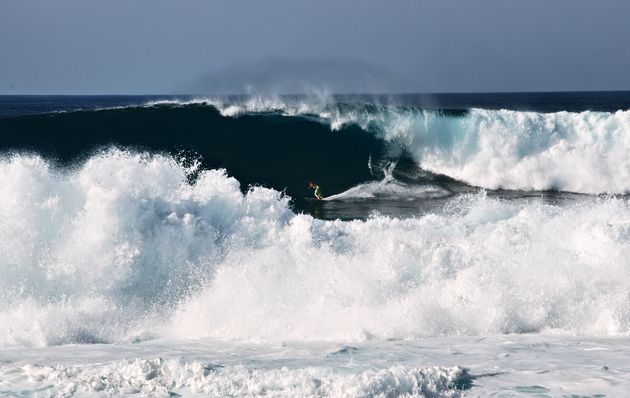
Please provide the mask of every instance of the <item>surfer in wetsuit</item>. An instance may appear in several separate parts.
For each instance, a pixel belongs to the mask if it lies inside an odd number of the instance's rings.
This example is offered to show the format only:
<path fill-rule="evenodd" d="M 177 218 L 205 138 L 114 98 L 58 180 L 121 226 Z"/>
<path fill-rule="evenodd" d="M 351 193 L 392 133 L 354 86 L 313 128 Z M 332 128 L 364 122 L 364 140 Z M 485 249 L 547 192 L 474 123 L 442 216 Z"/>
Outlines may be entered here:
<path fill-rule="evenodd" d="M 323 196 L 320 187 L 312 181 L 310 182 L 309 183 L 309 189 L 314 189 L 314 195 L 318 200 L 322 200 L 323 198 Z"/>

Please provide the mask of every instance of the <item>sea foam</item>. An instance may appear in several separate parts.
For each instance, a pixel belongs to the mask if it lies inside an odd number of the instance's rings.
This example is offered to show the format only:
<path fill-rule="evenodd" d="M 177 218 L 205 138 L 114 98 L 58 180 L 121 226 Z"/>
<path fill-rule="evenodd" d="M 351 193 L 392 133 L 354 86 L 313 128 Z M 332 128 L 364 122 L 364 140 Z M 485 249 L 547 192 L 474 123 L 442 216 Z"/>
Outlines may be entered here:
<path fill-rule="evenodd" d="M 590 198 L 562 207 L 537 202 L 511 202 L 488 198 L 483 194 L 455 197 L 442 211 L 416 218 L 400 219 L 376 216 L 364 221 L 324 221 L 293 212 L 287 197 L 271 189 L 255 186 L 243 194 L 237 181 L 222 170 L 196 170 L 197 180 L 189 184 L 191 171 L 169 156 L 111 149 L 91 156 L 86 162 L 68 170 L 59 170 L 37 155 L 8 155 L 0 161 L 0 218 L 0 346 L 14 346 L 125 341 L 161 337 L 230 340 L 356 341 L 370 339 L 402 339 L 426 336 L 540 332 L 618 335 L 630 332 L 630 204 L 623 198 Z"/>
<path fill-rule="evenodd" d="M 56 396 L 72 396 L 76 394 L 100 394 L 109 396 L 123 394 L 144 394 L 154 396 L 170 396 L 175 391 L 208 395 L 214 397 L 234 396 L 313 397 L 329 396 L 340 397 L 375 396 L 459 397 L 461 386 L 470 383 L 470 376 L 465 369 L 458 367 L 415 367 L 396 365 L 382 369 L 370 369 L 341 372 L 331 367 L 313 366 L 295 369 L 285 367 L 273 369 L 262 369 L 240 365 L 224 366 L 200 361 L 154 358 L 149 359 L 137 358 L 129 360 L 119 360 L 100 365 L 78 366 L 51 366 L 27 364 L 4 375 L 7 379 L 15 379 L 22 375 L 29 379 L 28 390 L 35 386 L 45 389 Z"/>

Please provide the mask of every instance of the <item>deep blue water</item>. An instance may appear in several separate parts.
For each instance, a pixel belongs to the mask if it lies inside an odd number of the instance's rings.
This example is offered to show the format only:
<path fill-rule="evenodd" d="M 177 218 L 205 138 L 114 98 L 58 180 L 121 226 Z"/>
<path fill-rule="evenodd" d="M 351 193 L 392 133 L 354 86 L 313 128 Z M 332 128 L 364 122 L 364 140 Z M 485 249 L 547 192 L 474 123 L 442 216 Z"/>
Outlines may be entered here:
<path fill-rule="evenodd" d="M 505 109 L 541 112 L 555 112 L 564 111 L 579 112 L 588 110 L 613 112 L 622 109 L 630 109 L 630 91 L 616 91 L 614 92 L 559 92 L 537 93 L 466 93 L 371 95 L 339 95 L 331 97 L 338 102 L 365 102 L 388 103 L 394 105 L 418 106 L 427 109 L 449 109 L 458 110 L 474 108 L 495 109 Z M 197 97 L 193 95 L 107 96 L 16 96 L 0 95 L 0 118 L 32 114 L 78 110 L 90 110 L 143 104 L 161 99 L 186 100 Z M 297 99 L 301 96 L 286 96 L 286 98 Z M 233 99 L 243 98 L 234 95 Z"/>

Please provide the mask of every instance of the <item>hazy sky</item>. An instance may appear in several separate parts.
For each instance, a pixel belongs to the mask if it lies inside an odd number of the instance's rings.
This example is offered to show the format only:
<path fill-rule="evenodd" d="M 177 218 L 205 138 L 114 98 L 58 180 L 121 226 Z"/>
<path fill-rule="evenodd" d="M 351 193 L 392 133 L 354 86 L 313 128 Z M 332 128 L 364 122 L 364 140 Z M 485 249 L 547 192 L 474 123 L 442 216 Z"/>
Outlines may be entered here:
<path fill-rule="evenodd" d="M 459 92 L 605 90 L 630 90 L 630 0 L 459 0 L 404 1 L 352 0 L 266 0 L 0 0 L 0 94 L 140 94 L 260 92 Z"/>

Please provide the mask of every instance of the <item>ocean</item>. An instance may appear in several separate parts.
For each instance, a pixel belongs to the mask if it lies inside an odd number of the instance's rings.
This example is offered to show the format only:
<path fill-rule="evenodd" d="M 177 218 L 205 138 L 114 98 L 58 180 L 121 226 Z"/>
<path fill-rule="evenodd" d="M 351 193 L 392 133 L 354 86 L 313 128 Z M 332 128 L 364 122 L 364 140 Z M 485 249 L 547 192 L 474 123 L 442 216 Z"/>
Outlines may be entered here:
<path fill-rule="evenodd" d="M 630 384 L 630 92 L 589 92 L 585 93 L 544 93 L 262 96 L 0 96 L 0 396 L 138 396 L 407 397 L 624 397 Z M 326 198 L 318 202 L 308 188 L 310 180 L 319 184 Z"/>

